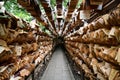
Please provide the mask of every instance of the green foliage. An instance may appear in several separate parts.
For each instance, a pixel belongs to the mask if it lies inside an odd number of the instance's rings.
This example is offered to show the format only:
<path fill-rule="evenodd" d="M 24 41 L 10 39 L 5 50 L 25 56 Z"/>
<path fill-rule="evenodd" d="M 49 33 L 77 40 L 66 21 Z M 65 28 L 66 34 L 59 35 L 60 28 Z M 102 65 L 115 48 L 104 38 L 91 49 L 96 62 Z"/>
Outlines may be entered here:
<path fill-rule="evenodd" d="M 69 1 L 70 0 L 64 0 L 63 5 L 66 9 L 68 6 L 67 5 Z"/>
<path fill-rule="evenodd" d="M 50 0 L 51 7 L 54 8 L 56 5 L 56 0 Z"/>
<path fill-rule="evenodd" d="M 24 8 L 18 5 L 17 0 L 10 0 L 6 1 L 6 3 L 4 5 L 6 9 L 6 11 L 7 11 L 22 19 L 27 21 L 31 21 L 32 18 L 30 14 L 28 13 L 27 12 Z"/>
<path fill-rule="evenodd" d="M 82 3 L 82 0 L 79 0 L 79 1 L 76 7 L 79 8 L 81 3 Z"/>
<path fill-rule="evenodd" d="M 63 5 L 66 9 L 68 7 L 67 3 L 68 5 L 68 2 L 72 1 L 70 0 L 64 0 Z M 77 6 L 75 7 L 79 8 L 82 1 L 83 0 L 79 0 Z"/>

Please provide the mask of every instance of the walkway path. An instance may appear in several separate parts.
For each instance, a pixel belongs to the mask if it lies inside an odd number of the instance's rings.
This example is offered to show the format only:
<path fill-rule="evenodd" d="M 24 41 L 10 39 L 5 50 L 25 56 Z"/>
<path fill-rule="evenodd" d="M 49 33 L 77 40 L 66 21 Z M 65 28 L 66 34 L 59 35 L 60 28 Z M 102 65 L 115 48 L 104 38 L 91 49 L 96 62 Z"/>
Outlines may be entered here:
<path fill-rule="evenodd" d="M 75 80 L 72 73 L 67 60 L 65 55 L 61 48 L 57 48 L 59 49 L 56 49 L 47 67 L 43 75 L 41 80 Z"/>

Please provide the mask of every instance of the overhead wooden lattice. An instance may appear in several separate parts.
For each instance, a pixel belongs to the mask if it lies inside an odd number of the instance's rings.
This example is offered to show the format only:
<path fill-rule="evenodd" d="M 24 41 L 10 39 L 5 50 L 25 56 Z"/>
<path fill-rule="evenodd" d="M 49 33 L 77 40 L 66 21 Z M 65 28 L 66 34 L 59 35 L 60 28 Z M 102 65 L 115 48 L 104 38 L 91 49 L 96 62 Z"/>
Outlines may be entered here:
<path fill-rule="evenodd" d="M 72 0 L 67 3 L 68 4 L 66 8 L 66 10 L 68 9 L 67 15 L 63 14 L 64 13 L 67 11 L 63 10 L 63 1 L 65 0 L 56 0 L 56 4 L 55 7 L 57 7 L 53 9 L 50 1 L 48 0 L 49 1 L 43 0 L 37 0 L 39 1 L 31 0 L 26 1 L 22 0 L 17 0 L 19 4 L 23 6 L 30 14 L 31 12 L 31 15 L 35 17 L 38 21 L 47 27 L 47 29 L 49 29 L 53 34 L 54 35 L 58 36 L 57 35 L 59 34 L 59 36 L 62 36 L 62 32 L 63 33 L 65 29 L 67 24 L 69 23 L 71 18 L 72 18 L 72 14 L 76 8 L 76 6 L 79 0 L 74 0 L 74 1 Z M 45 19 L 49 19 L 46 21 L 48 21 L 47 23 L 45 22 L 44 21 L 41 17 L 42 15 L 42 11 L 40 9 L 40 5 L 42 5 L 46 14 L 46 17 L 49 17 Z M 62 31 L 60 35 L 59 33 L 60 33 L 60 28 Z M 55 9 L 57 10 L 55 13 Z M 62 20 L 63 20 L 62 24 L 61 22 Z M 56 18 L 53 17 L 57 16 L 56 17 Z M 81 23 L 80 21 L 79 24 Z M 61 25 L 59 24 L 61 23 Z M 50 26 L 49 24 L 50 24 L 51 24 Z M 48 28 L 48 24 L 49 26 Z"/>

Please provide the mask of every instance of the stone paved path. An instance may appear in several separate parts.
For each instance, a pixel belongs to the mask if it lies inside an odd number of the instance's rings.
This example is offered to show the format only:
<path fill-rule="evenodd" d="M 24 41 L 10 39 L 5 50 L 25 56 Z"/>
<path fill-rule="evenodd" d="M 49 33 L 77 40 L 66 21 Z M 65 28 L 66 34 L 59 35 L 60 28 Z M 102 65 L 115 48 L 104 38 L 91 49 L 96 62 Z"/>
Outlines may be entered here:
<path fill-rule="evenodd" d="M 72 72 L 70 68 L 66 57 L 64 53 L 61 48 L 57 48 L 59 49 L 55 49 L 57 50 L 54 52 L 52 57 L 43 75 L 41 79 L 42 80 L 75 80 L 73 76 Z"/>

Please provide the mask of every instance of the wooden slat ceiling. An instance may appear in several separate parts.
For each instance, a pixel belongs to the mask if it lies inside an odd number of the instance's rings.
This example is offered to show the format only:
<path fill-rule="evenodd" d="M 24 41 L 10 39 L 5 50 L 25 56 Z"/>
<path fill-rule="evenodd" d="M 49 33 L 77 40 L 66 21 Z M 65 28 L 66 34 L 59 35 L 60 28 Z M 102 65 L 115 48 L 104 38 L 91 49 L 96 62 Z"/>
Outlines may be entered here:
<path fill-rule="evenodd" d="M 80 12 L 79 12 L 81 8 L 80 6 L 77 10 L 78 14 L 75 16 L 77 17 L 77 21 L 73 20 L 75 21 L 72 21 L 70 28 L 69 26 L 68 28 L 63 34 L 62 36 L 64 36 L 72 30 L 80 25 L 82 22 L 80 18 Z M 70 23 L 70 22 L 69 21 L 69 23 Z"/>
<path fill-rule="evenodd" d="M 68 11 L 67 15 L 65 19 L 65 23 L 63 27 L 61 35 L 64 33 L 67 23 L 68 23 L 72 16 L 72 14 L 74 11 L 79 0 L 71 0 L 70 3 L 70 5 L 68 7 Z"/>
<path fill-rule="evenodd" d="M 62 4 L 63 0 L 56 0 L 57 10 L 57 14 L 58 16 L 62 16 Z"/>
<path fill-rule="evenodd" d="M 50 4 L 50 0 L 17 0 L 19 4 L 23 6 L 27 11 L 41 23 L 45 26 L 46 26 L 46 28 L 50 30 L 54 36 L 63 36 L 70 32 L 77 27 L 82 23 L 82 20 L 80 20 L 80 16 L 78 15 L 80 15 L 79 11 L 81 10 L 81 6 L 78 10 L 76 6 L 77 5 L 79 0 L 69 0 L 68 4 L 67 2 L 67 6 L 66 10 L 68 11 L 63 10 L 63 4 L 64 0 L 56 0 L 56 4 L 55 6 L 56 12 L 53 12 L 53 10 Z M 108 0 L 104 1 L 104 4 L 103 11 L 101 11 L 102 13 L 109 8 L 109 9 L 113 6 L 112 3 L 120 2 L 120 0 Z M 40 5 L 39 7 L 40 3 L 44 9 L 45 12 L 47 17 L 46 20 L 47 18 L 47 22 L 46 22 L 43 20 L 41 18 L 42 13 L 40 9 Z M 91 21 L 92 20 L 96 18 L 98 13 L 96 12 L 92 12 L 91 17 L 89 21 L 90 23 Z M 78 14 L 75 16 L 77 16 L 77 20 L 72 19 L 76 17 L 71 16 L 73 15 L 75 10 L 77 10 Z M 110 8 L 110 5 L 106 6 L 110 1 L 114 1 L 110 4 L 112 5 Z M 63 20 L 63 21 L 62 25 L 60 25 L 61 20 Z M 54 19 L 55 16 L 53 15 L 57 15 L 57 17 L 58 18 Z M 64 12 L 65 14 L 67 11 L 67 15 L 65 16 Z M 114 5 L 116 6 L 117 4 Z"/>
<path fill-rule="evenodd" d="M 52 12 L 52 10 L 49 4 L 46 0 L 40 0 L 41 3 L 44 9 L 47 16 L 49 20 L 52 25 L 53 26 L 50 26 L 55 33 L 56 34 L 57 34 L 56 27 L 55 29 L 55 24 L 52 22 L 54 22 L 53 18 L 51 14 Z"/>
<path fill-rule="evenodd" d="M 39 22 L 43 23 L 43 25 L 47 25 L 47 23 L 44 23 L 44 21 L 40 17 L 41 16 L 41 12 L 39 8 L 39 6 L 34 4 L 36 4 L 29 1 L 24 1 L 24 0 L 17 0 L 19 4 L 22 5 L 27 11 L 30 12 L 32 16 L 34 16 Z M 37 8 L 35 9 L 35 8 Z M 37 10 L 36 10 L 37 9 Z"/>
<path fill-rule="evenodd" d="M 21 5 L 30 13 L 31 13 L 31 15 L 37 19 L 42 25 L 46 27 L 46 29 L 48 29 L 52 34 L 52 35 L 56 36 L 56 33 L 55 32 L 51 27 L 47 21 L 46 23 L 43 19 L 42 21 L 41 15 L 42 17 L 42 12 L 41 11 L 38 3 L 34 0 L 26 0 L 28 1 L 22 0 L 17 0 L 17 2 Z M 48 8 L 48 10 L 49 10 L 49 9 Z M 51 13 L 50 12 L 50 14 L 51 14 Z"/>
<path fill-rule="evenodd" d="M 67 18 L 66 16 L 66 21 L 69 21 L 72 16 L 72 14 L 74 11 L 79 0 L 71 0 L 70 5 L 68 9 Z"/>
<path fill-rule="evenodd" d="M 62 6 L 63 0 L 56 0 L 57 13 L 57 16 L 63 16 L 62 13 L 62 8 L 63 10 Z M 62 19 L 63 18 L 57 18 L 58 24 L 58 33 L 60 30 L 60 26 L 61 28 L 60 23 Z"/>
<path fill-rule="evenodd" d="M 91 22 L 96 18 L 101 15 L 109 12 L 110 10 L 111 9 L 112 9 L 117 6 L 120 2 L 120 0 L 104 0 L 103 6 L 103 10 L 101 12 L 97 12 L 96 10 L 96 12 L 92 12 L 91 14 L 91 18 L 87 21 L 90 22 Z"/>

